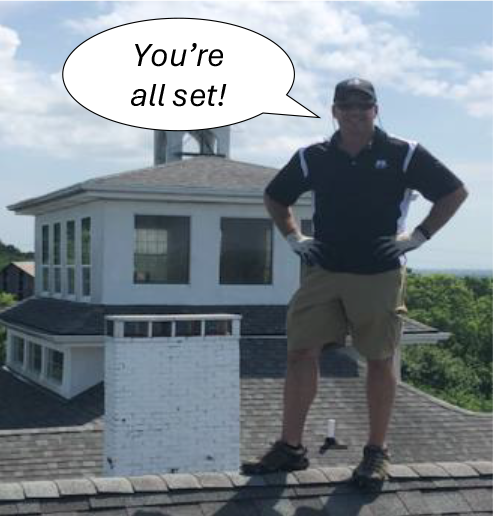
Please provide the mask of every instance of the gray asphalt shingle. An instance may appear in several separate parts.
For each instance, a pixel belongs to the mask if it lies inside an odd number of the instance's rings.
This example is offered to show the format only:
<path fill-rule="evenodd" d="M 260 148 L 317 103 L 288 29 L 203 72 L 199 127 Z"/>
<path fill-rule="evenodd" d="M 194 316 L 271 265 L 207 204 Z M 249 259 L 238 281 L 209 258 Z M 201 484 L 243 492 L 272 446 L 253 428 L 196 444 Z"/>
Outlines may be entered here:
<path fill-rule="evenodd" d="M 0 471 L 0 481 L 63 479 L 101 474 L 103 461 L 103 437 L 104 390 L 102 384 L 68 402 L 38 387 L 17 379 L 5 370 L 0 370 Z M 493 439 L 490 415 L 472 413 L 441 404 L 429 396 L 403 383 L 399 385 L 389 438 L 393 464 L 408 466 L 391 472 L 404 478 L 414 470 L 411 463 L 448 462 L 448 471 L 436 465 L 421 466 L 420 474 L 432 478 L 442 475 L 453 481 L 459 481 L 461 476 L 467 474 L 469 482 L 474 481 L 473 474 L 491 474 L 491 452 Z M 366 437 L 367 416 L 364 367 L 351 359 L 340 348 L 328 347 L 321 356 L 321 375 L 318 392 L 308 416 L 304 436 L 312 467 L 332 467 L 358 463 Z M 241 405 L 241 455 L 243 459 L 262 454 L 268 445 L 279 436 L 281 428 L 283 388 L 286 363 L 285 341 L 281 339 L 263 339 L 243 338 L 240 343 Z M 323 450 L 328 417 L 336 419 L 337 439 L 349 447 L 345 450 Z M 332 469 L 332 475 L 339 474 L 343 481 L 349 470 Z M 471 470 L 463 462 L 476 461 Z"/>
<path fill-rule="evenodd" d="M 324 468 L 323 473 L 313 468 L 303 472 L 305 482 L 301 484 L 290 475 L 276 475 L 276 482 L 270 482 L 264 477 L 244 477 L 245 481 L 241 486 L 233 485 L 226 474 L 215 474 L 213 484 L 207 475 L 176 475 L 176 483 L 171 480 L 175 475 L 163 475 L 162 491 L 156 490 L 158 486 L 154 479 L 151 491 L 134 492 L 128 488 L 141 483 L 143 478 L 96 478 L 86 479 L 98 492 L 75 495 L 66 493 L 56 488 L 60 482 L 25 482 L 21 484 L 0 484 L 0 514 L 6 515 L 23 514 L 44 515 L 66 513 L 77 515 L 92 514 L 105 515 L 114 514 L 135 515 L 147 513 L 152 515 L 163 514 L 174 516 L 181 514 L 192 514 L 216 516 L 240 515 L 261 516 L 265 515 L 320 516 L 393 516 L 468 515 L 491 514 L 492 475 L 479 475 L 485 483 L 483 488 L 437 488 L 427 476 L 401 482 L 391 479 L 382 487 L 358 489 L 348 481 L 340 482 L 340 474 L 332 472 L 332 468 Z M 419 464 L 419 469 L 425 471 L 426 464 Z M 448 479 L 446 472 L 439 479 Z M 328 479 L 337 478 L 336 482 Z"/>
<path fill-rule="evenodd" d="M 89 192 L 94 193 L 112 191 L 118 192 L 131 190 L 137 192 L 177 192 L 186 187 L 188 194 L 198 193 L 205 194 L 217 191 L 227 194 L 246 196 L 253 195 L 259 199 L 267 183 L 277 173 L 277 169 L 213 156 L 203 156 L 197 158 L 169 163 L 165 165 L 151 167 L 98 177 L 43 195 L 21 201 L 8 208 L 12 210 L 20 210 L 76 195 Z"/>

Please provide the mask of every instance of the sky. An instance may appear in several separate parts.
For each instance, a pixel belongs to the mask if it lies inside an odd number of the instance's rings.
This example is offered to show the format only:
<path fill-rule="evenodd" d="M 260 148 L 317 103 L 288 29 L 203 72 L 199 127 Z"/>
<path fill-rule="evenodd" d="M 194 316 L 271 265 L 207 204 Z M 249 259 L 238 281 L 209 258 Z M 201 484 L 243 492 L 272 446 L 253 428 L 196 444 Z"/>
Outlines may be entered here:
<path fill-rule="evenodd" d="M 318 115 L 320 119 L 266 114 L 231 126 L 231 159 L 281 168 L 298 148 L 329 138 L 335 128 L 329 110 L 335 83 L 355 75 L 371 80 L 376 87 L 380 110 L 380 125 L 386 132 L 420 142 L 463 180 L 471 195 L 451 222 L 420 249 L 408 255 L 408 266 L 415 268 L 448 269 L 492 269 L 493 248 L 493 2 L 453 2 L 366 1 L 362 2 L 229 2 L 46 2 L 0 1 L 0 240 L 28 252 L 34 248 L 34 217 L 14 215 L 6 206 L 89 179 L 152 165 L 152 131 L 118 124 L 95 115 L 75 102 L 64 87 L 61 74 L 65 60 L 80 43 L 106 29 L 129 22 L 162 17 L 195 17 L 234 23 L 253 30 L 273 40 L 285 50 L 294 64 L 296 77 L 289 95 Z M 411 229 L 422 221 L 432 206 L 422 198 L 413 203 L 407 225 Z"/>

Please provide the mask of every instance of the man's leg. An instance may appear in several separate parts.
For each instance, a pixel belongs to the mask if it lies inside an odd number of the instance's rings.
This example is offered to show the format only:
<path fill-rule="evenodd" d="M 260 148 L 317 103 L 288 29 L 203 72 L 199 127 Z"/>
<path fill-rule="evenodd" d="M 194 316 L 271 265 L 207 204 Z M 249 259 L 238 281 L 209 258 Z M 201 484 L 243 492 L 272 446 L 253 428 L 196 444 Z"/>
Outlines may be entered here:
<path fill-rule="evenodd" d="M 301 444 L 306 417 L 317 392 L 319 372 L 319 358 L 322 347 L 312 349 L 293 351 L 288 352 L 286 377 L 284 387 L 284 404 L 283 427 L 281 440 L 293 446 L 297 446 Z"/>
<path fill-rule="evenodd" d="M 246 474 L 263 474 L 269 472 L 303 470 L 309 466 L 308 451 L 302 444 L 303 433 L 306 417 L 317 392 L 319 371 L 319 357 L 324 344 L 315 344 L 326 342 L 341 342 L 346 332 L 346 321 L 340 300 L 337 295 L 335 275 L 320 268 L 312 267 L 303 277 L 301 286 L 294 295 L 289 305 L 287 316 L 288 357 L 284 388 L 284 402 L 282 432 L 281 436 L 265 454 L 256 460 L 243 462 L 241 470 Z M 310 349 L 304 348 L 311 343 Z"/>
<path fill-rule="evenodd" d="M 319 358 L 321 347 L 315 349 L 299 351 L 289 351 L 284 389 L 284 403 L 283 428 L 281 437 L 266 454 L 257 460 L 243 462 L 241 469 L 243 473 L 248 475 L 261 474 L 277 471 L 289 471 L 306 469 L 310 463 L 307 457 L 307 449 L 301 445 L 304 426 L 306 417 L 317 390 L 319 370 Z"/>
<path fill-rule="evenodd" d="M 353 472 L 353 479 L 358 485 L 365 486 L 370 484 L 383 482 L 388 476 L 388 469 L 390 465 L 390 457 L 385 443 L 395 397 L 396 387 L 396 381 L 394 370 L 393 357 L 382 360 L 367 360 L 368 367 L 367 372 L 367 395 L 370 429 L 368 441 L 363 451 L 363 459 Z"/>
<path fill-rule="evenodd" d="M 387 272 L 350 278 L 344 292 L 344 303 L 352 329 L 353 343 L 362 356 L 367 357 L 367 401 L 370 429 L 367 443 L 363 450 L 363 458 L 353 473 L 353 479 L 360 485 L 377 482 L 383 482 L 388 476 L 390 457 L 385 443 L 396 392 L 396 381 L 393 357 L 399 342 L 402 323 L 397 314 L 402 300 L 403 271 L 398 268 Z M 374 357 L 388 357 L 383 359 Z"/>
<path fill-rule="evenodd" d="M 368 444 L 384 447 L 395 397 L 396 389 L 396 380 L 394 370 L 393 357 L 382 360 L 368 360 L 367 377 L 367 396 L 369 415 L 370 430 Z"/>

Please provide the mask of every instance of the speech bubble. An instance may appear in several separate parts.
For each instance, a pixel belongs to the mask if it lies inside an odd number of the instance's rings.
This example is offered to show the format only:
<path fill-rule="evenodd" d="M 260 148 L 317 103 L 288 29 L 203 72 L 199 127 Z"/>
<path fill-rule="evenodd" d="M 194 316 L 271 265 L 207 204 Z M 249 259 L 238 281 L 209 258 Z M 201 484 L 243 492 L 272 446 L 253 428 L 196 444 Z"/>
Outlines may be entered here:
<path fill-rule="evenodd" d="M 288 95 L 295 78 L 294 66 L 287 53 L 273 41 L 250 29 L 219 21 L 191 18 L 161 18 L 130 23 L 109 29 L 89 38 L 72 51 L 64 64 L 62 75 L 66 90 L 81 106 L 102 117 L 125 125 L 158 130 L 193 130 L 220 127 L 237 123 L 256 117 L 263 113 L 320 118 Z"/>

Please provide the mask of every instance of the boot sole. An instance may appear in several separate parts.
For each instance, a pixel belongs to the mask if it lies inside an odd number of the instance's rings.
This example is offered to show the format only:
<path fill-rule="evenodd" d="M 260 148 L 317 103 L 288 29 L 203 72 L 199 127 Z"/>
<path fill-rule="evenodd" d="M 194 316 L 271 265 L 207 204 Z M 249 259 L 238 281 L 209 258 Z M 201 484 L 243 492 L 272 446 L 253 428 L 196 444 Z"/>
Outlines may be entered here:
<path fill-rule="evenodd" d="M 352 480 L 353 484 L 360 488 L 378 488 L 382 486 L 387 478 L 383 479 L 373 479 L 362 476 L 357 475 L 353 475 Z"/>

